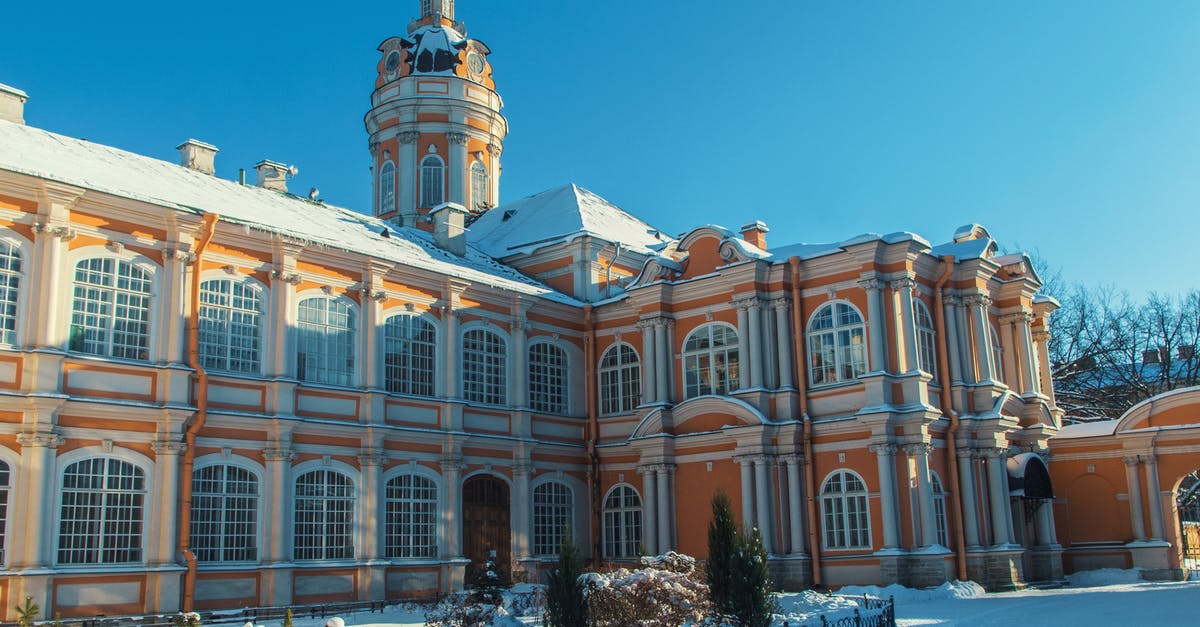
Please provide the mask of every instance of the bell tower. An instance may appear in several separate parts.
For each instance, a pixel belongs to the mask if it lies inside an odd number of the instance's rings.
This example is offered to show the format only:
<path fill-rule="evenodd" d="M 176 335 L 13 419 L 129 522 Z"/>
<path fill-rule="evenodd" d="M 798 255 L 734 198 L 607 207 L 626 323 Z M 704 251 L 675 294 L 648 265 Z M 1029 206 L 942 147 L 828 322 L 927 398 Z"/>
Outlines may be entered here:
<path fill-rule="evenodd" d="M 401 225 L 427 227 L 427 221 L 419 219 L 433 208 L 446 202 L 458 203 L 473 213 L 483 212 L 499 203 L 500 155 L 507 129 L 488 59 L 491 50 L 480 41 L 468 37 L 464 23 L 455 20 L 455 0 L 420 0 L 420 17 L 408 23 L 406 35 L 390 37 L 381 44 L 372 107 L 365 117 L 374 177 L 373 214 Z"/>

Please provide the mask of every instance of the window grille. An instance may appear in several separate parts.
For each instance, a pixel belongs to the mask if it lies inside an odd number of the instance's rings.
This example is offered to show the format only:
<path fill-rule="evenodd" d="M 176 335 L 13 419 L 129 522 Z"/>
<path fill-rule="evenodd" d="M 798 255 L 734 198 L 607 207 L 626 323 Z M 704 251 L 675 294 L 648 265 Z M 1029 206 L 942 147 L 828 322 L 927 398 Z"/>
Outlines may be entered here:
<path fill-rule="evenodd" d="M 294 560 L 307 560 L 353 559 L 354 555 L 353 535 L 354 531 L 355 490 L 352 480 L 338 471 L 321 469 L 308 472 L 299 476 L 295 483 L 294 512 Z"/>
<path fill-rule="evenodd" d="M 557 556 L 564 535 L 573 535 L 573 497 L 570 489 L 563 483 L 552 481 L 538 485 L 533 494 L 534 544 L 534 554 L 541 556 Z"/>
<path fill-rule="evenodd" d="M 945 495 L 942 484 L 938 476 L 931 472 L 931 488 L 933 499 L 934 516 L 936 529 L 936 542 L 944 547 L 949 546 L 948 540 Z"/>
<path fill-rule="evenodd" d="M 632 486 L 620 485 L 610 491 L 604 503 L 604 556 L 610 559 L 632 559 L 638 556 L 641 545 L 642 523 L 641 525 L 642 507 L 641 500 Z"/>
<path fill-rule="evenodd" d="M 473 329 L 463 333 L 463 375 L 462 379 L 463 393 L 466 400 L 496 405 L 503 405 L 507 403 L 507 366 L 506 343 L 498 334 L 482 329 Z"/>
<path fill-rule="evenodd" d="M 826 479 L 821 491 L 821 504 L 823 513 L 825 549 L 835 549 L 869 548 L 871 544 L 869 525 L 868 494 L 861 478 L 849 471 L 840 470 L 835 472 Z"/>
<path fill-rule="evenodd" d="M 428 208 L 436 207 L 444 202 L 444 171 L 443 162 L 438 157 L 430 155 L 424 158 L 421 164 L 421 206 Z"/>
<path fill-rule="evenodd" d="M 251 285 L 227 279 L 204 281 L 201 285 L 199 319 L 199 347 L 203 365 L 207 369 L 246 373 L 259 373 L 261 366 L 261 347 L 263 300 L 261 290 Z"/>
<path fill-rule="evenodd" d="M 433 325 L 416 315 L 401 314 L 389 317 L 384 324 L 385 385 L 389 392 L 433 397 L 436 357 L 436 335 Z"/>
<path fill-rule="evenodd" d="M 813 317 L 807 335 L 809 351 L 810 379 L 813 386 L 854 380 L 866 371 L 866 358 L 863 320 L 857 311 L 846 303 L 837 302 L 823 305 Z"/>
<path fill-rule="evenodd" d="M 914 299 L 914 308 L 917 344 L 918 362 L 919 369 L 936 377 L 936 354 L 934 328 L 928 309 L 921 301 Z"/>
<path fill-rule="evenodd" d="M 565 414 L 567 410 L 567 361 L 565 351 L 549 342 L 539 342 L 530 345 L 528 359 L 529 375 L 528 379 L 530 408 L 535 411 L 548 413 Z"/>
<path fill-rule="evenodd" d="M 21 259 L 17 248 L 4 242 L 0 242 L 0 343 L 11 345 L 16 343 L 17 302 L 18 298 L 21 268 Z"/>
<path fill-rule="evenodd" d="M 387 482 L 385 490 L 385 555 L 390 558 L 432 558 L 437 557 L 438 493 L 436 484 L 428 478 L 414 474 L 405 474 L 394 477 Z"/>
<path fill-rule="evenodd" d="M 612 346 L 603 355 L 598 369 L 600 404 L 600 413 L 608 415 L 633 411 L 640 404 L 641 390 L 640 384 L 641 372 L 638 355 L 629 344 L 620 343 Z"/>
<path fill-rule="evenodd" d="M 738 339 L 737 333 L 731 326 L 718 323 L 702 325 L 687 336 L 683 351 L 685 386 L 685 398 L 711 394 L 727 394 L 738 386 L 739 371 Z M 670 367 L 666 363 L 662 367 Z"/>
<path fill-rule="evenodd" d="M 149 317 L 152 289 L 151 274 L 127 261 L 110 258 L 92 258 L 80 261 L 76 266 L 73 295 L 72 316 L 69 345 L 71 350 L 89 354 L 128 359 L 149 360 L 150 321 Z"/>
<path fill-rule="evenodd" d="M 488 175 L 484 164 L 479 161 L 474 161 L 471 167 L 471 196 L 473 208 L 478 209 L 487 208 L 490 202 L 488 191 Z"/>
<path fill-rule="evenodd" d="M 6 462 L 0 461 L 0 566 L 6 562 L 8 506 L 9 502 L 10 482 L 11 474 L 9 466 Z"/>
<path fill-rule="evenodd" d="M 254 561 L 258 558 L 257 548 L 259 487 L 257 477 L 246 469 L 232 465 L 214 465 L 196 469 L 193 473 L 190 535 L 192 551 L 199 562 L 227 562 Z"/>
<path fill-rule="evenodd" d="M 395 182 L 395 165 L 390 161 L 385 161 L 380 168 L 379 181 L 379 205 L 378 214 L 383 214 L 391 211 L 395 209 L 395 195 L 396 191 Z"/>
<path fill-rule="evenodd" d="M 354 384 L 355 362 L 355 312 L 349 304 L 336 299 L 325 297 L 312 297 L 299 302 L 297 329 L 297 376 L 299 380 L 338 385 L 350 385 Z"/>
<path fill-rule="evenodd" d="M 121 459 L 97 457 L 80 460 L 67 466 L 63 472 L 57 558 L 58 564 L 115 564 L 140 562 L 142 558 L 142 539 L 144 504 L 146 490 L 143 470 Z"/>

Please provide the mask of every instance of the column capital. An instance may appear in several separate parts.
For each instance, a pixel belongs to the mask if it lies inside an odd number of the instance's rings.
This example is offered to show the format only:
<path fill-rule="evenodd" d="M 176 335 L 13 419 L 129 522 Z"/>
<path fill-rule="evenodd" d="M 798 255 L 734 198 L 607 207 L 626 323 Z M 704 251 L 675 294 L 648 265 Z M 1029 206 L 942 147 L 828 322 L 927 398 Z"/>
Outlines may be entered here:
<path fill-rule="evenodd" d="M 1032 340 L 1037 343 L 1043 343 L 1048 341 L 1051 336 L 1050 332 L 1044 329 L 1040 329 L 1032 331 Z"/>
<path fill-rule="evenodd" d="M 953 306 L 958 306 L 962 304 L 963 300 L 962 296 L 956 293 L 943 292 L 943 304 Z"/>
<path fill-rule="evenodd" d="M 270 462 L 282 461 L 285 462 L 290 462 L 295 459 L 296 455 L 292 449 L 288 448 L 263 448 L 262 453 L 265 461 Z"/>
<path fill-rule="evenodd" d="M 743 310 L 758 309 L 761 304 L 760 299 L 756 296 L 744 296 L 736 298 L 730 302 L 736 309 Z"/>
<path fill-rule="evenodd" d="M 492 155 L 497 157 L 501 155 L 503 150 L 502 145 L 495 143 L 489 143 L 487 147 L 488 152 Z"/>
<path fill-rule="evenodd" d="M 403 145 L 414 144 L 419 139 L 420 133 L 416 131 L 400 131 L 396 136 L 399 143 Z"/>
<path fill-rule="evenodd" d="M 928 442 L 920 442 L 916 443 L 910 443 L 903 445 L 903 449 L 906 454 L 910 456 L 927 455 L 934 449 L 933 444 Z"/>
<path fill-rule="evenodd" d="M 891 288 L 906 291 L 911 291 L 916 287 L 916 283 L 912 275 L 907 275 L 891 280 Z"/>
<path fill-rule="evenodd" d="M 882 443 L 878 444 L 873 444 L 868 446 L 869 451 L 876 453 L 878 455 L 894 455 L 898 449 L 897 445 L 890 443 Z"/>
<path fill-rule="evenodd" d="M 858 281 L 858 285 L 864 290 L 870 292 L 876 292 L 882 290 L 885 284 L 883 280 L 873 277 L 869 278 L 865 278 Z"/>
<path fill-rule="evenodd" d="M 780 297 L 769 300 L 769 305 L 773 310 L 789 309 L 791 305 L 791 299 L 787 297 Z"/>
<path fill-rule="evenodd" d="M 790 453 L 779 457 L 780 460 L 789 465 L 800 464 L 804 464 L 804 456 L 799 453 Z"/>
<path fill-rule="evenodd" d="M 370 466 L 377 467 L 382 465 L 386 461 L 387 457 L 382 449 L 368 448 L 360 451 L 358 458 L 361 466 L 366 467 Z"/>
<path fill-rule="evenodd" d="M 999 321 L 1003 324 L 1009 325 L 1026 324 L 1031 323 L 1034 317 L 1031 312 L 1020 311 L 1018 312 L 1008 313 L 999 317 Z"/>
<path fill-rule="evenodd" d="M 45 431 L 23 432 L 17 435 L 17 442 L 22 446 L 52 448 L 56 448 L 64 443 L 65 439 L 56 433 Z"/>
<path fill-rule="evenodd" d="M 447 132 L 446 135 L 447 140 L 452 144 L 459 145 L 466 145 L 469 137 L 466 133 L 460 132 Z"/>
<path fill-rule="evenodd" d="M 993 448 L 980 449 L 980 453 L 984 458 L 991 459 L 1006 459 L 1008 455 L 1008 449 L 1000 447 L 991 447 Z"/>
<path fill-rule="evenodd" d="M 733 461 L 737 464 L 741 466 L 747 466 L 752 465 L 755 461 L 757 456 L 750 454 L 743 454 L 741 455 L 737 455 L 733 457 Z"/>
<path fill-rule="evenodd" d="M 992 300 L 987 294 L 981 293 L 971 293 L 963 296 L 962 299 L 963 303 L 971 307 L 981 306 L 986 307 L 991 304 Z"/>
<path fill-rule="evenodd" d="M 186 451 L 187 447 L 185 443 L 177 441 L 167 440 L 155 440 L 151 445 L 152 450 L 158 455 L 178 455 Z"/>
<path fill-rule="evenodd" d="M 1141 461 L 1140 456 L 1134 455 L 1130 456 L 1126 456 L 1122 457 L 1123 464 L 1129 467 L 1134 467 Z"/>
<path fill-rule="evenodd" d="M 440 464 L 443 471 L 452 471 L 459 472 L 463 470 L 466 466 L 461 456 L 449 455 L 441 457 Z"/>

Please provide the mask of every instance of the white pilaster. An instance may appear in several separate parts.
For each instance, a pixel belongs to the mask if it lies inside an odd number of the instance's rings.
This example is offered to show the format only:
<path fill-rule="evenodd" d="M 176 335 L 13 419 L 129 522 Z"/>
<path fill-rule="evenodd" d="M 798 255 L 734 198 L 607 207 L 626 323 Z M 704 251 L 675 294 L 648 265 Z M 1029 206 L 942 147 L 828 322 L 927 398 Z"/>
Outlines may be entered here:
<path fill-rule="evenodd" d="M 667 320 L 663 318 L 654 319 L 655 326 L 656 360 L 657 367 L 656 376 L 656 387 L 659 402 L 669 403 L 672 399 L 670 384 L 670 376 L 673 365 L 671 354 L 671 348 L 668 338 Z"/>
<path fill-rule="evenodd" d="M 518 304 L 513 307 L 508 359 L 509 379 L 509 393 L 510 405 L 517 408 L 528 408 L 528 354 L 525 328 L 526 324 L 524 306 Z"/>
<path fill-rule="evenodd" d="M 1129 499 L 1132 529 L 1135 541 L 1142 542 L 1146 539 L 1141 492 L 1141 487 L 1138 468 L 1140 460 L 1137 456 L 1128 456 L 1123 458 L 1126 470 L 1127 487 Z"/>
<path fill-rule="evenodd" d="M 867 319 L 866 324 L 869 344 L 868 348 L 870 360 L 868 371 L 887 371 L 886 347 L 884 339 L 884 323 L 881 302 L 881 293 L 883 282 L 873 277 L 859 281 L 859 285 L 866 292 L 867 308 Z"/>
<path fill-rule="evenodd" d="M 996 375 L 992 370 L 993 359 L 990 332 L 990 324 L 987 313 L 988 305 L 991 301 L 985 294 L 973 294 L 964 298 L 964 303 L 970 308 L 974 342 L 974 358 L 976 375 L 975 379 L 979 382 L 986 382 L 993 381 Z"/>
<path fill-rule="evenodd" d="M 913 277 L 905 277 L 892 282 L 893 289 L 897 291 L 900 307 L 900 318 L 897 333 L 899 341 L 903 348 L 902 353 L 904 363 L 901 367 L 902 372 L 912 372 L 918 370 L 919 366 L 913 299 L 915 284 Z"/>
<path fill-rule="evenodd" d="M 928 459 L 932 446 L 927 443 L 907 445 L 906 451 L 916 462 L 918 502 L 920 528 L 920 546 L 926 547 L 937 543 L 936 524 L 934 514 L 932 487 Z"/>
<path fill-rule="evenodd" d="M 660 554 L 673 548 L 671 543 L 672 531 L 672 520 L 670 488 L 669 471 L 668 464 L 660 464 L 655 467 L 657 490 L 657 500 L 658 510 L 657 514 L 658 550 Z"/>
<path fill-rule="evenodd" d="M 443 548 L 442 558 L 454 558 L 462 556 L 462 491 L 461 472 L 464 466 L 460 457 L 447 456 L 442 458 L 442 475 L 441 524 Z"/>
<path fill-rule="evenodd" d="M 446 199 L 450 202 L 457 203 L 463 206 L 467 206 L 466 193 L 466 178 L 469 172 L 467 165 L 467 148 L 468 134 L 460 132 L 450 132 L 446 134 L 449 145 L 449 161 L 447 169 L 449 181 L 449 193 Z"/>
<path fill-rule="evenodd" d="M 749 330 L 749 346 L 748 365 L 750 372 L 750 387 L 757 389 L 763 387 L 763 372 L 761 319 L 759 302 L 757 298 L 751 298 L 747 305 L 748 310 L 747 314 Z"/>
<path fill-rule="evenodd" d="M 642 384 L 642 404 L 649 404 L 657 402 L 658 398 L 656 391 L 657 372 L 656 367 L 657 361 L 655 357 L 656 350 L 654 336 L 654 326 L 651 320 L 641 320 L 636 324 L 642 332 L 642 368 L 641 372 Z"/>
<path fill-rule="evenodd" d="M 362 487 L 359 500 L 358 517 L 361 522 L 356 542 L 359 552 L 358 560 L 363 561 L 380 560 L 384 558 L 385 552 L 382 523 L 384 511 L 382 493 L 382 465 L 385 460 L 381 449 L 367 448 L 360 451 L 359 458 Z"/>
<path fill-rule="evenodd" d="M 792 370 L 792 331 L 790 327 L 790 302 L 786 299 L 777 299 L 772 303 L 775 315 L 776 341 L 776 348 L 778 359 L 778 388 L 790 388 L 795 386 Z"/>
<path fill-rule="evenodd" d="M 894 457 L 897 447 L 892 444 L 876 444 L 869 447 L 877 456 L 881 516 L 883 527 L 884 549 L 898 549 L 900 545 L 899 536 L 899 520 L 896 499 L 897 488 L 896 484 L 895 461 Z"/>
<path fill-rule="evenodd" d="M 154 469 L 157 485 L 152 486 L 151 500 L 153 511 L 153 527 L 157 528 L 157 533 L 151 533 L 151 544 L 147 547 L 146 562 L 151 565 L 170 565 L 176 563 L 175 554 L 177 535 L 177 522 L 178 489 L 180 482 L 179 455 L 186 449 L 186 445 L 177 441 L 157 440 L 151 446 L 155 454 Z"/>
<path fill-rule="evenodd" d="M 792 555 L 802 555 L 806 554 L 804 546 L 804 520 L 802 512 L 803 496 L 802 497 L 800 466 L 801 458 L 797 455 L 790 455 L 785 458 L 787 470 L 790 549 Z"/>
<path fill-rule="evenodd" d="M 642 475 L 643 483 L 643 541 L 646 551 L 653 556 L 661 553 L 658 549 L 657 520 L 656 478 L 653 466 L 640 466 L 638 472 Z"/>
<path fill-rule="evenodd" d="M 1143 459 L 1146 477 L 1146 499 L 1150 515 L 1151 529 L 1151 541 L 1162 540 L 1166 537 L 1163 512 L 1163 505 L 1155 455 L 1152 453 Z"/>
<path fill-rule="evenodd" d="M 990 501 L 993 532 L 996 546 L 1011 544 L 1011 519 L 1007 485 L 1006 450 L 997 448 L 988 450 L 986 454 L 989 479 L 990 483 Z"/>
<path fill-rule="evenodd" d="M 753 462 L 750 457 L 742 457 L 735 460 L 740 466 L 740 474 L 742 526 L 747 530 L 756 527 L 754 511 Z"/>
<path fill-rule="evenodd" d="M 11 525 L 9 565 L 13 569 L 35 569 L 49 567 L 54 561 L 52 554 L 56 530 L 48 521 L 57 520 L 52 511 L 56 495 L 55 466 L 56 448 L 64 442 L 63 438 L 51 431 L 19 433 L 16 440 L 21 447 L 20 472 L 17 476 L 22 486 L 18 493 L 25 502 L 23 509 L 28 515 L 14 517 Z"/>
<path fill-rule="evenodd" d="M 738 330 L 738 352 L 739 360 L 750 360 L 748 309 L 744 301 L 735 302 Z M 751 387 L 751 369 L 747 363 L 739 363 L 739 374 L 738 389 L 746 389 Z"/>
<path fill-rule="evenodd" d="M 959 475 L 959 493 L 958 497 L 962 499 L 962 508 L 964 539 L 968 548 L 978 547 L 980 543 L 979 527 L 977 514 L 976 483 L 974 477 L 971 450 L 965 449 L 959 449 L 958 459 Z"/>
<path fill-rule="evenodd" d="M 417 141 L 419 137 L 419 133 L 415 131 L 405 131 L 398 133 L 397 138 L 399 144 L 397 170 L 398 187 L 397 191 L 398 211 L 401 225 L 410 227 L 415 226 L 419 189 L 417 175 L 419 168 L 417 160 Z"/>
<path fill-rule="evenodd" d="M 290 442 L 277 442 L 273 448 L 263 449 L 265 464 L 264 499 L 264 527 L 277 530 L 277 533 L 266 534 L 265 563 L 290 563 L 292 559 L 291 545 L 292 531 L 292 506 L 290 502 L 291 488 L 291 464 L 295 454 L 289 449 Z"/>
<path fill-rule="evenodd" d="M 768 554 L 773 553 L 772 512 L 772 506 L 773 500 L 769 491 L 770 482 L 768 477 L 769 463 L 769 458 L 765 456 L 759 456 L 754 459 L 755 488 L 756 492 L 755 499 L 757 510 L 756 522 L 761 536 L 764 549 Z"/>
<path fill-rule="evenodd" d="M 531 464 L 523 460 L 515 463 L 513 470 L 513 485 L 514 493 L 512 518 L 513 540 L 513 555 L 518 560 L 529 559 L 532 555 L 530 540 L 530 530 L 532 526 L 529 519 L 531 506 L 530 491 L 530 478 L 532 470 Z"/>

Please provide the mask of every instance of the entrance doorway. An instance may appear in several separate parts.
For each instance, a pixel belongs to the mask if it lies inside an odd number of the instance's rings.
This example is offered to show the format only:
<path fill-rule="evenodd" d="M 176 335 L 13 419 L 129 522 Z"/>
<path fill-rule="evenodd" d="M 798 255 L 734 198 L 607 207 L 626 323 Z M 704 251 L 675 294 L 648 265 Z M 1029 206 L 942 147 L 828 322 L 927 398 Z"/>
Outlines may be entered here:
<path fill-rule="evenodd" d="M 1184 568 L 1191 570 L 1200 570 L 1200 469 L 1189 474 L 1180 485 L 1177 498 L 1177 509 L 1179 517 L 1180 531 L 1184 562 Z"/>
<path fill-rule="evenodd" d="M 463 487 L 463 524 L 464 556 L 471 560 L 466 570 L 466 583 L 471 584 L 478 583 L 486 571 L 486 565 L 489 559 L 495 563 L 495 573 L 503 584 L 511 580 L 511 539 L 509 490 L 507 484 L 499 478 L 489 475 L 479 475 L 465 480 Z"/>

